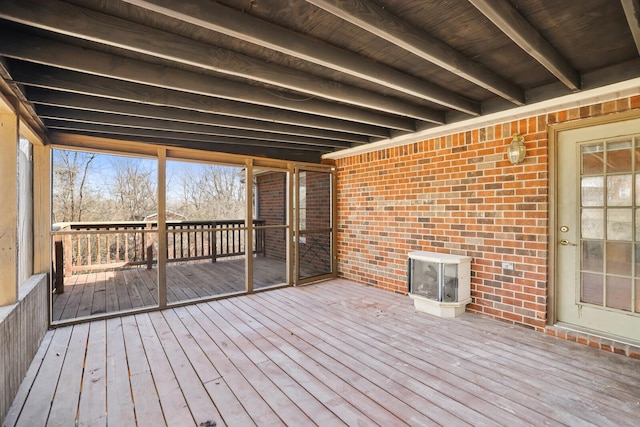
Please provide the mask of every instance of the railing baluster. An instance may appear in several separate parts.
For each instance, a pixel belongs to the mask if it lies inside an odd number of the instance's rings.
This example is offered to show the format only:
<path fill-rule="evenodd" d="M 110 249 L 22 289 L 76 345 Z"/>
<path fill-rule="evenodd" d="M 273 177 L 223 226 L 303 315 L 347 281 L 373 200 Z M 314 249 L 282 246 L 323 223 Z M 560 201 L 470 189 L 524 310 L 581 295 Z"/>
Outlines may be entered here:
<path fill-rule="evenodd" d="M 219 232 L 219 227 L 217 221 L 214 225 L 213 230 L 214 228 L 213 237 L 213 249 L 214 257 L 217 259 L 222 251 L 222 236 Z"/>
<path fill-rule="evenodd" d="M 124 262 L 128 262 L 130 261 L 129 256 L 129 236 L 128 234 L 124 234 L 124 258 Z"/>
<path fill-rule="evenodd" d="M 72 224 L 61 230 L 60 238 L 63 242 L 64 260 L 65 265 L 63 270 L 66 276 L 78 271 L 105 268 L 116 268 L 126 265 L 143 265 L 152 269 L 154 238 L 146 235 L 157 228 L 157 222 L 148 222 L 136 223 L 131 222 L 121 223 L 86 224 L 78 223 Z M 241 220 L 228 220 L 224 221 L 178 221 L 166 224 L 169 244 L 167 250 L 168 262 L 186 261 L 210 259 L 214 263 L 219 258 L 247 255 L 246 250 L 245 222 Z M 255 229 L 251 237 L 253 244 L 253 253 L 264 253 L 264 230 Z M 254 220 L 254 226 L 264 226 L 264 221 Z M 73 234 L 64 234 L 65 230 L 70 230 Z"/>
<path fill-rule="evenodd" d="M 101 241 L 101 236 L 100 234 L 96 234 L 96 248 L 95 246 L 96 251 L 95 258 L 96 264 L 103 264 L 102 260 Z"/>
<path fill-rule="evenodd" d="M 64 275 L 68 277 L 72 274 L 73 259 L 73 255 L 72 236 L 67 234 L 64 238 Z"/>
<path fill-rule="evenodd" d="M 187 233 L 186 231 L 187 237 L 187 257 L 191 257 L 191 232 L 189 231 L 191 228 L 191 226 L 187 226 Z"/>
<path fill-rule="evenodd" d="M 176 237 L 175 228 L 172 228 L 173 247 L 173 259 L 176 259 Z"/>
<path fill-rule="evenodd" d="M 108 233 L 106 236 L 106 263 L 109 264 L 111 263 L 111 241 L 110 236 Z"/>
<path fill-rule="evenodd" d="M 75 258 L 74 261 L 76 261 L 74 267 L 82 265 L 82 255 L 81 244 L 82 246 L 81 240 L 81 236 L 77 236 L 76 240 L 77 246 L 77 253 Z"/>

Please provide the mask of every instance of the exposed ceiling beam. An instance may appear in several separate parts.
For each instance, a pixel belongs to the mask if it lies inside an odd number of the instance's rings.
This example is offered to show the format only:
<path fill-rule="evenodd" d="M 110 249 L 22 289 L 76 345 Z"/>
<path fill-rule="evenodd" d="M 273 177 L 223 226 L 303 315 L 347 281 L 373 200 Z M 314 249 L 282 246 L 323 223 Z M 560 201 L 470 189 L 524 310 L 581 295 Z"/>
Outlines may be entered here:
<path fill-rule="evenodd" d="M 13 61 L 11 65 L 11 73 L 17 82 L 27 85 L 75 93 L 161 106 L 169 106 L 209 113 L 302 126 L 312 127 L 342 132 L 362 134 L 373 136 L 389 136 L 389 130 L 382 127 L 288 111 L 282 111 L 272 108 L 242 103 L 176 91 L 96 76 L 89 76 L 70 71 Z"/>
<path fill-rule="evenodd" d="M 640 0 L 621 0 L 622 5 L 629 25 L 630 30 L 634 39 L 639 55 L 640 53 Z"/>
<path fill-rule="evenodd" d="M 155 119 L 121 115 L 109 113 L 69 109 L 57 107 L 39 106 L 36 110 L 40 118 L 47 120 L 56 120 L 81 123 L 105 125 L 111 124 L 116 126 L 123 127 L 158 130 L 165 130 L 169 132 L 178 132 L 212 136 L 238 138 L 252 140 L 282 142 L 321 147 L 325 149 L 329 147 L 338 148 L 347 148 L 353 146 L 350 143 L 326 140 L 321 140 L 305 137 L 237 129 L 233 129 L 201 124 L 168 121 L 164 119 Z"/>
<path fill-rule="evenodd" d="M 0 38 L 0 54 L 8 57 L 95 75 L 185 92 L 299 112 L 347 120 L 408 131 L 416 130 L 412 120 L 384 115 L 370 111 L 316 99 L 296 101 L 279 96 L 264 89 L 241 83 L 153 64 L 71 45 L 21 33 L 7 32 L 7 37 Z M 441 113 L 439 123 L 445 122 Z"/>
<path fill-rule="evenodd" d="M 160 130 L 141 127 L 120 126 L 116 123 L 110 123 L 102 124 L 75 122 L 59 119 L 45 119 L 44 122 L 48 129 L 52 130 L 56 130 L 88 132 L 93 134 L 110 135 L 119 135 L 126 136 L 133 139 L 137 137 L 145 137 L 166 140 L 215 143 L 221 145 L 259 147 L 280 148 L 294 150 L 302 150 L 326 152 L 334 151 L 335 147 L 303 145 L 292 143 L 269 141 L 264 141 L 222 136 L 210 135 L 168 130 Z"/>
<path fill-rule="evenodd" d="M 513 41 L 536 60 L 573 91 L 579 91 L 581 86 L 579 74 L 555 48 L 507 1 L 497 0 L 468 0 L 473 5 Z"/>
<path fill-rule="evenodd" d="M 70 109 L 81 111 L 102 112 L 130 116 L 216 126 L 241 130 L 247 130 L 280 134 L 361 144 L 371 142 L 368 137 L 355 134 L 344 133 L 304 127 L 211 114 L 170 107 L 149 105 L 111 99 L 99 98 L 84 95 L 38 88 L 28 88 L 26 92 L 29 99 L 32 104 Z"/>
<path fill-rule="evenodd" d="M 410 52 L 502 97 L 518 105 L 524 105 L 524 91 L 514 84 L 492 72 L 482 65 L 468 58 L 426 32 L 404 21 L 373 2 L 362 0 L 306 0 L 314 5 Z"/>
<path fill-rule="evenodd" d="M 479 115 L 480 109 L 477 103 L 437 86 L 363 57 L 341 48 L 316 41 L 289 30 L 209 0 L 194 0 L 187 2 L 177 2 L 173 0 L 124 0 L 125 2 L 214 31 L 246 41 L 307 61 L 387 87 L 454 109 L 473 115 Z"/>
<path fill-rule="evenodd" d="M 62 146 L 94 150 L 96 146 L 112 147 L 114 141 L 120 141 L 127 145 L 134 143 L 142 142 L 159 145 L 194 149 L 198 150 L 245 155 L 275 159 L 319 163 L 323 153 L 319 151 L 295 150 L 280 148 L 219 144 L 209 142 L 187 141 L 140 136 L 134 139 L 126 135 L 113 134 L 107 138 L 90 132 L 72 133 L 61 131 L 53 131 L 49 133 L 51 144 Z"/>
<path fill-rule="evenodd" d="M 118 18 L 55 0 L 25 0 L 20 2 L 0 2 L 0 17 L 16 22 L 83 39 L 193 66 L 206 70 L 245 78 L 296 91 L 309 96 L 332 100 L 347 104 L 404 116 L 435 123 L 444 123 L 444 118 L 441 112 L 362 89 L 332 81 L 225 49 L 148 27 Z M 7 37 L 6 40 L 28 42 L 20 37 Z M 57 16 L 65 16 L 62 20 Z"/>

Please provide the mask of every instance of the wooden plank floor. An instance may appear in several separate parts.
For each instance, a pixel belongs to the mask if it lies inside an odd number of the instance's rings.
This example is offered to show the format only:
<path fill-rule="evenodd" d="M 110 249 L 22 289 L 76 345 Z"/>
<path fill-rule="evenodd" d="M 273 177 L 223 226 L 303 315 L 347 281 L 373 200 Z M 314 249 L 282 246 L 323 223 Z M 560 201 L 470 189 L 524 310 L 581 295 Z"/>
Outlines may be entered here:
<path fill-rule="evenodd" d="M 65 292 L 61 294 L 54 294 L 52 302 L 52 320 L 58 321 L 131 309 L 157 306 L 157 269 L 148 270 L 144 267 L 140 267 L 75 275 L 65 278 Z M 184 264 L 168 264 L 167 269 L 167 299 L 169 303 L 245 291 L 245 259 L 223 259 L 215 263 L 207 262 Z M 284 261 L 261 257 L 254 257 L 254 288 L 256 289 L 286 282 L 286 267 Z"/>
<path fill-rule="evenodd" d="M 286 288 L 189 306 L 58 328 L 48 332 L 5 422 L 7 426 L 83 425 L 98 426 L 197 426 L 208 425 L 251 426 L 417 425 L 476 426 L 511 425 L 640 426 L 640 361 L 470 314 L 454 319 L 442 319 L 414 311 L 411 298 L 338 279 L 304 287 Z"/>

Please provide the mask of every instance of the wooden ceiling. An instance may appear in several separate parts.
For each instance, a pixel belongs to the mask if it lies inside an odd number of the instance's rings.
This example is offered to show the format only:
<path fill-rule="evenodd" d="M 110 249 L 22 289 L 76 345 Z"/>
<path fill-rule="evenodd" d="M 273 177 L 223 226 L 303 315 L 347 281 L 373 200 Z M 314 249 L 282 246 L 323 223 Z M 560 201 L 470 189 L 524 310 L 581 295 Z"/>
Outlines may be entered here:
<path fill-rule="evenodd" d="M 4 0 L 0 2 L 0 69 L 5 85 L 32 115 L 29 122 L 43 131 L 49 141 L 63 143 L 79 135 L 148 142 L 299 161 L 319 161 L 322 154 L 373 142 L 626 80 L 640 76 L 640 0 L 153 0 Z"/>

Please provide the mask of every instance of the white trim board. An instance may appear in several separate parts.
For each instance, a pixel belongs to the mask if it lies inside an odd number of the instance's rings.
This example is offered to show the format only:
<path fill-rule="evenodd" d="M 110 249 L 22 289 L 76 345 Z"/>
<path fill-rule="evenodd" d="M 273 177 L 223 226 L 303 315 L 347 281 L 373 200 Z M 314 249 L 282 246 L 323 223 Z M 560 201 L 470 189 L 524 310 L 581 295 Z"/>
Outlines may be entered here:
<path fill-rule="evenodd" d="M 614 100 L 640 94 L 640 77 L 626 81 L 588 90 L 507 110 L 476 117 L 466 120 L 378 141 L 371 143 L 323 155 L 322 159 L 339 159 L 389 148 L 397 147 L 421 141 L 507 122 L 516 121 L 535 116 Z"/>

